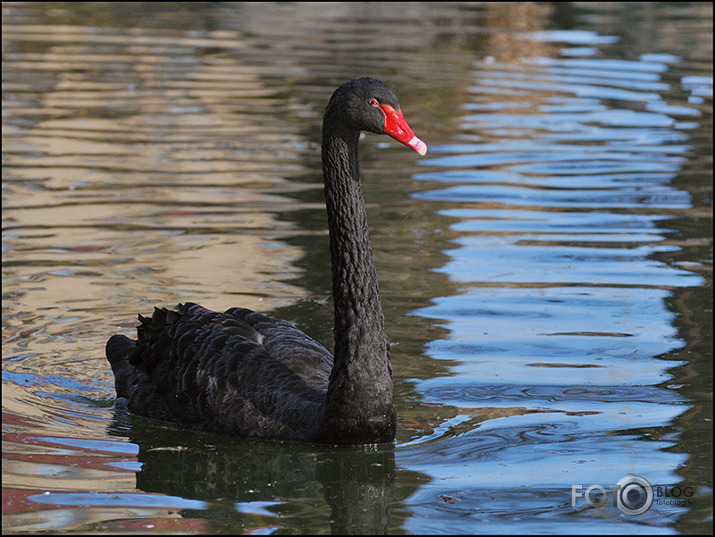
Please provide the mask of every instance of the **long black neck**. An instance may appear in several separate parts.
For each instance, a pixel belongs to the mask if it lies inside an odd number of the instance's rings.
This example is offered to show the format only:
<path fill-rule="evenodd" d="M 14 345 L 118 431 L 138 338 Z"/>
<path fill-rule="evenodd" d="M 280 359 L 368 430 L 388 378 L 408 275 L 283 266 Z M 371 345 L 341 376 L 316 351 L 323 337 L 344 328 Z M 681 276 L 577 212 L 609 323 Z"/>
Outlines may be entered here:
<path fill-rule="evenodd" d="M 326 118 L 323 131 L 323 169 L 330 241 L 334 307 L 334 363 L 327 394 L 323 428 L 333 443 L 370 443 L 391 442 L 394 438 L 395 420 L 388 338 L 385 331 L 374 259 L 369 237 L 365 205 L 360 182 L 358 160 L 358 131 L 341 128 Z"/>

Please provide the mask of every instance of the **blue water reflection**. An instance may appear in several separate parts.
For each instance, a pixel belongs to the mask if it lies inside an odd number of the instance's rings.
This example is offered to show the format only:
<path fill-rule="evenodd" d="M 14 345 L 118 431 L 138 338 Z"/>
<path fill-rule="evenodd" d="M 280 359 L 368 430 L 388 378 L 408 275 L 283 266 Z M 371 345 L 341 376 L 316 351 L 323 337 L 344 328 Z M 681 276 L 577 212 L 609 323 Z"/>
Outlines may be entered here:
<path fill-rule="evenodd" d="M 438 425 L 428 437 L 405 445 L 404 461 L 449 487 L 441 492 L 459 499 L 490 498 L 489 507 L 476 503 L 464 512 L 477 521 L 492 508 L 503 512 L 516 493 L 521 496 L 521 509 L 532 502 L 535 509 L 550 494 L 578 483 L 615 483 L 628 472 L 646 476 L 654 483 L 678 482 L 675 472 L 686 456 L 669 452 L 670 441 L 654 441 L 646 431 L 669 425 L 689 407 L 686 400 L 668 386 L 673 368 L 686 363 L 671 356 L 683 346 L 667 303 L 673 289 L 703 285 L 702 277 L 666 261 L 678 249 L 667 223 L 692 206 L 690 194 L 672 185 L 692 149 L 677 117 L 698 114 L 687 106 L 666 104 L 662 94 L 671 88 L 662 78 L 676 58 L 646 58 L 641 61 L 537 57 L 516 66 L 493 63 L 476 71 L 471 103 L 466 104 L 460 123 L 464 143 L 433 147 L 418 178 L 435 186 L 414 196 L 440 204 L 439 214 L 455 219 L 450 229 L 458 236 L 445 252 L 449 260 L 441 269 L 462 293 L 433 299 L 433 305 L 414 313 L 438 320 L 450 335 L 428 343 L 427 352 L 433 359 L 452 360 L 451 377 L 416 381 L 425 400 L 456 406 L 458 415 Z M 456 474 L 452 459 L 458 455 L 465 463 Z M 516 526 L 498 524 L 489 531 L 508 531 Z M 517 488 L 524 483 L 533 484 L 531 490 Z M 499 497 L 498 489 L 509 489 L 510 493 Z"/>
<path fill-rule="evenodd" d="M 573 287 L 515 288 L 487 287 L 470 289 L 461 296 L 439 299 L 435 306 L 422 311 L 424 315 L 445 319 L 454 339 L 432 341 L 428 349 L 435 356 L 463 361 L 463 365 L 455 367 L 460 383 L 517 383 L 525 386 L 544 385 L 653 385 L 667 380 L 667 370 L 680 362 L 665 362 L 654 357 L 681 347 L 670 321 L 672 317 L 662 303 L 668 292 L 657 289 L 591 287 L 587 288 Z"/>

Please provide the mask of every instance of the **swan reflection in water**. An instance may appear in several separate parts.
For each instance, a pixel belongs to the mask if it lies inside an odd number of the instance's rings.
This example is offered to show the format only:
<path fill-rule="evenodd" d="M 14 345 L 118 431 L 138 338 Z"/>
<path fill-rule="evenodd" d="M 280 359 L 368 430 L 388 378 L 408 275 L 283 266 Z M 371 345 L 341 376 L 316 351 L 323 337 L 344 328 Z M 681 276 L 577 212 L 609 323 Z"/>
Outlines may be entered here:
<path fill-rule="evenodd" d="M 291 532 L 308 534 L 324 531 L 327 520 L 332 533 L 385 534 L 391 528 L 400 527 L 401 519 L 408 516 L 408 512 L 397 507 L 415 491 L 418 483 L 427 480 L 426 476 L 414 475 L 397 477 L 397 473 L 417 474 L 408 470 L 396 468 L 394 447 L 390 445 L 353 447 L 327 446 L 317 444 L 256 441 L 200 432 L 187 436 L 184 431 L 168 424 L 160 425 L 117 409 L 115 422 L 110 426 L 109 433 L 113 436 L 125 438 L 139 446 L 137 460 L 142 465 L 136 475 L 136 487 L 140 490 L 173 498 L 201 500 L 196 509 L 180 509 L 181 518 L 206 519 L 209 524 L 221 523 L 215 530 L 252 530 L 261 518 L 267 517 L 271 526 L 290 528 Z M 284 509 L 283 505 L 290 506 L 298 498 L 303 502 L 326 504 L 329 508 L 324 518 L 308 517 Z"/>

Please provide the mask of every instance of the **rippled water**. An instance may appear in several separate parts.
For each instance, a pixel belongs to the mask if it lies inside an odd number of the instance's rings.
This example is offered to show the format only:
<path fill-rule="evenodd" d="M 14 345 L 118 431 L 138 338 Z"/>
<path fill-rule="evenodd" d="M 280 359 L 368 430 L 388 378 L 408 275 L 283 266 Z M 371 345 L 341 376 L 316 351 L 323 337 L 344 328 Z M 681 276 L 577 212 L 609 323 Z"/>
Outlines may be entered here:
<path fill-rule="evenodd" d="M 712 527 L 712 4 L 455 4 L 449 3 L 305 4 L 3 3 L 3 532 L 393 533 L 606 532 L 707 533 Z M 431 150 L 423 159 L 383 137 L 366 135 L 361 146 L 363 180 L 392 354 L 398 401 L 398 440 L 395 447 L 334 449 L 320 446 L 252 442 L 186 431 L 112 410 L 113 380 L 102 349 L 109 334 L 134 331 L 136 313 L 190 299 L 217 310 L 240 304 L 288 319 L 331 348 L 330 286 L 319 150 L 322 109 L 336 84 L 362 74 L 382 78 L 395 90 L 409 123 Z M 610 501 L 600 508 L 572 496 L 573 485 L 610 487 L 630 473 L 655 484 L 655 504 L 643 515 L 627 516 Z"/>

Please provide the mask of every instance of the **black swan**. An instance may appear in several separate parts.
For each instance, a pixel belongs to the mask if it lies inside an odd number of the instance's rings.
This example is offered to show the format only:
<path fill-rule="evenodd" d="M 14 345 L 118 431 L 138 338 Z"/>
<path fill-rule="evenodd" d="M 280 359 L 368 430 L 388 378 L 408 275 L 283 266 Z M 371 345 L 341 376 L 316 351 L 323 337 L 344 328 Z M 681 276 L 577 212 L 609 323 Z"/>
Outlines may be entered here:
<path fill-rule="evenodd" d="M 358 142 L 361 131 L 386 134 L 424 155 L 428 149 L 406 124 L 395 95 L 383 82 L 372 78 L 360 78 L 338 86 L 325 109 L 322 137 L 322 165 L 328 218 L 334 306 L 334 355 L 291 324 L 244 308 L 232 308 L 219 314 L 192 303 L 179 304 L 174 311 L 156 307 L 152 318 L 139 317 L 137 342 L 123 335 L 113 335 L 107 342 L 106 353 L 115 377 L 117 404 L 137 414 L 168 421 L 192 428 L 252 438 L 290 440 L 347 445 L 389 443 L 395 440 L 396 420 L 389 350 L 359 175 Z"/>

